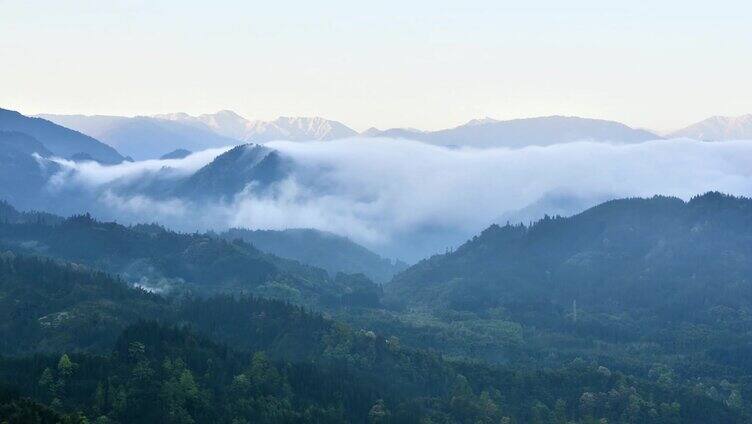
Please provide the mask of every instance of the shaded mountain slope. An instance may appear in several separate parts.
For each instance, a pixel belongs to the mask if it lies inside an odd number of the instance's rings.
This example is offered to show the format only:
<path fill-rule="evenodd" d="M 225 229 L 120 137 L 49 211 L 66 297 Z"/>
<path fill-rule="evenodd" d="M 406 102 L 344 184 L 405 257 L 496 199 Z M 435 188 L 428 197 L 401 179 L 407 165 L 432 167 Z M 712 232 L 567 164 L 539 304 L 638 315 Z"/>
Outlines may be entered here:
<path fill-rule="evenodd" d="M 180 148 L 196 151 L 239 144 L 238 140 L 218 134 L 205 125 L 190 125 L 175 121 L 144 116 L 128 117 L 95 115 L 91 116 L 81 115 L 40 115 L 41 117 L 100 139 L 136 160 L 155 159 L 167 153 Z"/>
<path fill-rule="evenodd" d="M 250 188 L 263 190 L 267 185 L 280 180 L 286 176 L 289 170 L 289 163 L 276 151 L 260 145 L 246 144 L 234 148 L 222 154 L 187 178 L 176 187 L 174 193 L 181 197 L 209 199 L 230 199 L 251 184 Z"/>
<path fill-rule="evenodd" d="M 250 230 L 235 228 L 222 233 L 221 237 L 228 239 L 240 238 L 262 250 L 275 255 L 292 259 L 325 269 L 331 276 L 340 272 L 349 273 L 363 273 L 377 283 L 384 283 L 390 280 L 396 273 L 405 269 L 408 265 L 398 261 L 394 262 L 382 257 L 347 238 L 330 233 L 309 229 L 292 229 L 279 231 L 271 230 Z"/>
<path fill-rule="evenodd" d="M 53 154 L 65 158 L 69 158 L 76 154 L 83 153 L 88 155 L 95 160 L 105 164 L 114 164 L 122 162 L 124 158 L 112 147 L 89 136 L 41 118 L 28 117 L 14 111 L 4 109 L 0 109 L 0 130 L 21 132 L 33 137 L 41 143 Z"/>
<path fill-rule="evenodd" d="M 715 303 L 739 306 L 752 303 L 752 292 L 747 291 L 752 277 L 752 200 L 709 193 L 686 202 L 675 198 L 630 199 L 609 201 L 570 218 L 546 218 L 531 226 L 492 226 L 453 252 L 425 260 L 396 277 L 387 287 L 388 292 L 409 302 L 442 304 L 471 309 L 486 308 L 522 301 L 552 302 L 567 306 L 574 300 L 596 309 L 645 308 L 660 314 L 689 313 L 693 308 Z"/>
<path fill-rule="evenodd" d="M 115 223 L 99 222 L 86 215 L 72 217 L 54 225 L 42 222 L 0 223 L 0 243 L 18 252 L 42 255 L 83 264 L 120 276 L 130 283 L 159 293 L 176 292 L 194 292 L 199 294 L 222 293 L 253 293 L 313 306 L 337 306 L 345 293 L 372 289 L 359 282 L 352 284 L 346 279 L 330 278 L 324 270 L 264 253 L 241 241 L 225 241 L 209 235 L 175 233 L 155 225 L 141 225 L 126 227 Z"/>
<path fill-rule="evenodd" d="M 159 297 L 127 286 L 124 282 L 115 280 L 104 274 L 81 266 L 56 262 L 46 259 L 21 256 L 7 252 L 0 254 L 0 335 L 0 353 L 23 353 L 68 350 L 102 350 L 112 345 L 118 333 L 128 325 L 141 319 L 158 318 L 164 311 L 165 301 Z"/>
<path fill-rule="evenodd" d="M 12 131 L 0 131 L 0 198 L 24 207 L 39 207 L 43 201 L 41 194 L 50 176 L 59 170 L 59 166 L 53 162 L 45 159 L 53 154 L 41 143 L 35 138 L 23 133 Z"/>

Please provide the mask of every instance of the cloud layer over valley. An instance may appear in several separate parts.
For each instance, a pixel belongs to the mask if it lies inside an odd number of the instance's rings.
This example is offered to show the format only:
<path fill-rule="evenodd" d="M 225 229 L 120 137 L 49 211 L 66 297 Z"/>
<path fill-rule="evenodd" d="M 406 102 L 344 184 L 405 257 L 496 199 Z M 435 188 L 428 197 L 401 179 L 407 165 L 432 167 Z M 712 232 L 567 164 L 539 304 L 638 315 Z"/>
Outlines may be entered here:
<path fill-rule="evenodd" d="M 127 222 L 157 221 L 180 230 L 222 229 L 233 226 L 264 229 L 313 228 L 345 235 L 377 251 L 412 261 L 455 245 L 496 221 L 536 219 L 543 213 L 574 213 L 598 202 L 615 197 L 665 195 L 687 198 L 711 190 L 749 196 L 752 192 L 752 141 L 706 143 L 685 139 L 659 140 L 633 144 L 583 142 L 524 148 L 453 149 L 405 140 L 361 137 L 323 142 L 272 142 L 265 145 L 291 164 L 283 178 L 262 188 L 254 182 L 231 198 L 205 202 L 164 195 L 160 187 L 187 177 L 228 149 L 217 149 L 196 153 L 183 159 L 142 161 L 111 166 L 61 161 L 64 169 L 50 180 L 49 191 L 75 190 L 91 204 L 79 203 L 74 208 L 88 208 L 101 217 Z"/>

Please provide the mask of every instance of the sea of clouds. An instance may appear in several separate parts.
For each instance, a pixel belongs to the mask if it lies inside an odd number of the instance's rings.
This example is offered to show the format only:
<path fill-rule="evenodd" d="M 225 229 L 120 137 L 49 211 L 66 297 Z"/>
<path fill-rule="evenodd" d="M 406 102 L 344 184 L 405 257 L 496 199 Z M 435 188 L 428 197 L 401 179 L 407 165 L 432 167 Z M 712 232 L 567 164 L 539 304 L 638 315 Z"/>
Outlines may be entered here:
<path fill-rule="evenodd" d="M 183 159 L 151 160 L 110 166 L 60 161 L 63 170 L 50 180 L 51 191 L 73 187 L 88 194 L 101 217 L 127 222 L 160 222 L 169 227 L 188 231 L 240 227 L 266 229 L 313 228 L 343 235 L 383 253 L 412 260 L 452 247 L 494 222 L 531 220 L 547 214 L 573 214 L 604 200 L 623 197 L 669 195 L 685 199 L 712 190 L 743 196 L 752 196 L 752 141 L 702 142 L 687 139 L 657 140 L 634 144 L 583 142 L 514 149 L 498 148 L 448 148 L 407 140 L 375 138 L 355 138 L 322 142 L 272 142 L 265 144 L 293 162 L 293 172 L 270 190 L 258 191 L 251 187 L 225 201 L 199 204 L 182 199 L 158 197 L 121 188 L 138 186 L 139 179 L 180 179 L 196 171 L 227 149 L 216 149 L 195 153 Z"/>

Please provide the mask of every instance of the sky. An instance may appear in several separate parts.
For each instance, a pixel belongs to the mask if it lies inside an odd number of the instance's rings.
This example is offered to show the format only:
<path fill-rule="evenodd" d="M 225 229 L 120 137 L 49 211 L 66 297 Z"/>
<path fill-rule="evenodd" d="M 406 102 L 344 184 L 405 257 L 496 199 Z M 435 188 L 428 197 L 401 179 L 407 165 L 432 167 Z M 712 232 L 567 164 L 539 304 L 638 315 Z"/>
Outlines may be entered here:
<path fill-rule="evenodd" d="M 297 1 L 81 1 L 0 0 L 0 106 L 28 113 L 143 115 L 181 111 L 197 115 L 229 108 L 250 119 L 272 119 L 278 116 L 320 116 L 340 121 L 356 129 L 399 127 L 434 129 L 450 127 L 485 116 L 503 119 L 559 114 L 618 120 L 628 125 L 662 131 L 679 128 L 713 115 L 738 115 L 752 112 L 752 2 L 746 1 L 497 1 Z"/>

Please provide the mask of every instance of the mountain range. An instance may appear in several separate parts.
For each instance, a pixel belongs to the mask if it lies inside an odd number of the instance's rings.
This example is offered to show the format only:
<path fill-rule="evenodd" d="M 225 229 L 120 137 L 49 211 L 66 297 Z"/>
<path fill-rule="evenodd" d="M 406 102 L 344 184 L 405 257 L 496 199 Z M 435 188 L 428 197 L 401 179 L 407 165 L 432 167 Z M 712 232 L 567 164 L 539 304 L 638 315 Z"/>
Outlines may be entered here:
<path fill-rule="evenodd" d="M 474 120 L 458 127 L 436 131 L 426 131 L 398 128 L 383 130 L 372 128 L 359 134 L 342 123 L 321 118 L 281 117 L 272 121 L 248 120 L 233 112 L 225 110 L 217 113 L 193 116 L 182 113 L 155 116 L 155 117 L 193 125 L 204 125 L 223 135 L 248 142 L 262 143 L 275 140 L 304 141 L 323 141 L 357 136 L 402 138 L 423 141 L 439 145 L 457 145 L 481 147 L 522 147 L 530 145 L 544 145 L 583 140 L 622 142 L 636 142 L 661 138 L 655 134 L 644 130 L 634 129 L 613 121 L 558 116 L 502 121 L 489 118 Z"/>
<path fill-rule="evenodd" d="M 325 195 L 335 188 L 324 178 L 318 178 L 325 169 L 308 169 L 306 164 L 293 161 L 291 157 L 267 146 L 256 144 L 241 144 L 221 154 L 200 168 L 187 173 L 176 171 L 179 162 L 164 163 L 160 169 L 142 173 L 129 173 L 130 177 L 112 179 L 93 190 L 86 190 L 73 184 L 59 184 L 61 179 L 74 178 L 79 171 L 66 168 L 64 173 L 52 157 L 59 155 L 45 143 L 22 131 L 9 138 L 8 131 L 0 137 L 0 161 L 7 181 L 17 181 L 0 187 L 0 196 L 25 209 L 47 209 L 65 215 L 87 210 L 102 218 L 139 222 L 145 219 L 135 204 L 113 210 L 111 202 L 132 199 L 136 201 L 182 201 L 189 210 L 199 210 L 201 205 L 230 204 L 246 189 L 250 195 L 276 196 L 278 192 L 266 190 L 278 182 L 291 179 L 318 197 Z M 550 144 L 552 139 L 565 142 L 587 139 L 627 143 L 656 138 L 655 134 L 630 128 L 616 122 L 569 117 L 545 117 L 506 121 L 498 121 L 490 118 L 475 120 L 456 128 L 431 132 L 415 130 L 370 130 L 365 133 L 371 136 L 407 137 L 445 146 L 468 145 L 486 147 L 498 142 L 509 147 Z M 237 140 L 216 133 L 220 127 L 229 132 L 234 124 L 236 130 L 252 128 L 245 119 L 229 111 L 223 111 L 216 114 L 193 117 L 183 114 L 173 116 L 128 118 L 99 116 L 85 117 L 46 116 L 62 121 L 69 118 L 74 121 L 80 118 L 89 124 L 88 131 L 106 133 L 114 128 L 159 128 L 160 132 L 130 132 L 134 134 L 149 134 L 149 140 L 179 128 L 195 140 L 210 140 L 202 147 L 242 143 Z M 404 235 L 406 241 L 387 246 L 368 245 L 388 257 L 396 257 L 413 262 L 429 254 L 457 245 L 473 233 L 466 231 L 451 234 L 452 228 L 437 228 L 429 226 Z M 599 197 L 583 199 L 576 205 L 567 197 L 546 198 L 515 213 L 507 212 L 498 217 L 497 222 L 535 219 L 546 212 L 572 213 L 607 199 L 606 193 Z M 99 148 L 114 150 L 97 140 L 40 118 L 28 118 L 15 112 L 5 111 L 20 120 L 37 125 L 51 126 L 64 133 L 74 134 Z M 166 149 L 188 143 L 177 138 L 144 155 L 151 156 L 167 150 L 154 158 L 176 159 L 185 157 L 193 149 Z M 74 153 L 67 157 L 77 161 L 95 159 L 99 152 L 88 147 L 82 151 L 69 150 Z M 19 150 L 18 136 L 34 139 L 23 143 L 23 149 Z M 69 145 L 56 138 L 50 142 L 54 145 Z M 28 132 L 38 131 L 29 126 Z"/>
<path fill-rule="evenodd" d="M 154 115 L 158 118 L 194 125 L 204 125 L 212 129 L 219 134 L 246 142 L 259 143 L 278 140 L 297 141 L 323 141 L 351 137 L 357 135 L 356 131 L 339 122 L 318 117 L 280 117 L 272 121 L 254 120 L 249 120 L 229 110 L 224 110 L 216 113 L 193 116 L 183 113 Z"/>
<path fill-rule="evenodd" d="M 88 157 L 104 164 L 116 164 L 126 160 L 114 148 L 90 136 L 54 123 L 45 119 L 25 116 L 16 111 L 0 109 L 0 131 L 12 131 L 25 134 L 33 138 L 40 143 L 53 155 L 67 159 L 72 158 L 77 155 Z"/>
<path fill-rule="evenodd" d="M 686 201 L 671 197 L 613 199 L 571 217 L 547 216 L 531 225 L 492 225 L 452 252 L 427 258 L 399 274 L 384 287 L 384 305 L 411 315 L 419 312 L 421 322 L 434 322 L 439 329 L 464 324 L 469 333 L 455 347 L 454 355 L 466 351 L 468 345 L 475 345 L 474 353 L 492 361 L 505 360 L 523 345 L 541 347 L 561 359 L 560 355 L 575 357 L 594 349 L 601 361 L 624 364 L 644 361 L 666 364 L 686 377 L 694 374 L 699 361 L 714 369 L 716 377 L 727 378 L 752 371 L 748 325 L 752 321 L 745 311 L 752 306 L 751 280 L 752 272 L 752 199 L 709 192 Z M 402 340 L 421 345 L 425 332 L 416 331 Z M 391 328 L 395 323 L 383 319 L 380 329 Z M 476 337 L 469 334 L 482 328 L 497 330 L 480 330 Z M 509 326 L 510 321 L 523 327 Z"/>
<path fill-rule="evenodd" d="M 376 285 L 366 278 L 354 278 L 338 273 L 330 276 L 325 270 L 263 252 L 238 238 L 230 241 L 207 234 L 185 234 L 173 232 L 158 225 L 138 225 L 127 227 L 115 223 L 98 221 L 87 215 L 79 215 L 64 219 L 53 219 L 49 216 L 32 213 L 19 213 L 7 204 L 0 203 L 0 245 L 3 249 L 78 263 L 105 271 L 118 276 L 132 285 L 157 293 L 193 293 L 203 295 L 227 292 L 244 292 L 283 299 L 311 306 L 330 306 L 349 301 L 347 295 L 360 290 L 371 291 L 378 290 Z"/>
<path fill-rule="evenodd" d="M 153 252 L 151 258 L 141 257 L 135 252 L 118 244 L 138 247 L 143 252 L 148 252 L 152 244 L 159 244 L 159 239 L 170 240 L 165 242 L 195 250 L 201 245 L 217 252 L 225 251 L 222 266 L 229 266 L 229 252 L 245 256 L 244 260 L 259 268 L 278 270 L 266 275 L 283 275 L 281 269 L 294 270 L 303 279 L 310 281 L 335 280 L 338 274 L 362 274 L 379 284 L 386 283 L 397 273 L 407 268 L 407 264 L 387 259 L 344 237 L 312 229 L 264 230 L 231 229 L 221 233 L 190 241 L 158 225 L 137 225 L 129 227 L 97 221 L 80 216 L 67 219 L 50 213 L 34 211 L 19 211 L 6 201 L 0 200 L 0 224 L 15 224 L 8 227 L 0 227 L 0 246 L 33 245 L 32 251 L 62 259 L 74 259 L 78 262 L 96 265 L 144 287 L 160 290 L 170 290 L 178 280 L 189 285 L 200 279 L 175 274 L 177 267 L 162 268 L 166 261 Z M 67 249 L 57 243 L 63 240 L 91 237 L 98 232 L 107 243 L 97 245 L 99 252 L 94 256 L 76 256 L 75 249 L 71 244 Z M 42 233 L 32 230 L 32 225 L 44 225 Z M 246 283 L 254 279 L 252 273 L 245 273 Z M 217 290 L 198 287 L 199 292 Z M 287 277 L 287 285 L 295 278 Z M 222 284 L 218 277 L 214 284 Z M 14 233 L 7 233 L 7 229 L 13 229 Z"/>
<path fill-rule="evenodd" d="M 342 123 L 321 118 L 281 117 L 272 121 L 248 120 L 230 111 L 224 111 L 196 116 L 180 113 L 130 117 L 94 115 L 65 115 L 43 114 L 40 117 L 99 139 L 137 160 L 155 159 L 175 150 L 182 149 L 198 151 L 216 147 L 232 146 L 244 143 L 261 143 L 277 140 L 300 141 L 322 141 L 356 136 L 357 132 L 347 127 Z"/>
<path fill-rule="evenodd" d="M 0 422 L 174 422 L 565 423 L 628 422 L 651 423 L 731 423 L 752 421 L 752 362 L 752 200 L 711 191 L 686 200 L 667 196 L 611 199 L 570 217 L 547 216 L 529 225 L 491 225 L 456 249 L 409 265 L 384 259 L 347 239 L 315 230 L 258 231 L 234 228 L 223 232 L 175 231 L 156 223 L 125 225 L 78 213 L 66 218 L 48 212 L 66 208 L 90 210 L 97 216 L 136 210 L 151 201 L 190 222 L 208 212 L 198 205 L 226 208 L 239 193 L 274 192 L 276 182 L 295 180 L 321 199 L 336 189 L 316 162 L 304 168 L 281 148 L 233 139 L 238 145 L 223 152 L 191 153 L 184 147 L 164 151 L 167 160 L 124 163 L 123 155 L 98 140 L 40 118 L 0 110 L 0 195 L 25 208 L 42 208 L 47 212 L 21 211 L 0 200 Z M 405 131 L 430 143 L 456 147 L 455 140 L 472 136 L 476 147 L 546 145 L 549 135 L 564 143 L 585 139 L 631 144 L 653 134 L 605 121 L 550 117 L 515 121 L 478 120 L 444 132 Z M 528 208 L 556 213 L 599 198 L 571 199 L 553 192 Z M 442 228 L 413 226 L 412 230 L 441 237 Z M 137 125 L 167 119 L 133 120 Z M 199 124 L 178 123 L 192 131 Z M 251 195 L 245 202 L 264 201 Z M 202 131 L 216 131 L 203 122 Z"/>
<path fill-rule="evenodd" d="M 194 124 L 190 125 L 180 122 L 145 116 L 130 117 L 95 115 L 90 116 L 82 115 L 60 115 L 44 114 L 40 117 L 99 139 L 136 160 L 155 159 L 175 150 L 182 149 L 197 151 L 218 147 L 240 144 L 238 140 L 219 134 L 207 126 Z"/>
<path fill-rule="evenodd" d="M 155 225 L 121 226 L 82 215 L 55 221 L 0 205 L 0 389 L 0 413 L 17 417 L 51 415 L 47 422 L 89 423 L 81 417 L 98 417 L 99 422 L 169 422 L 173 416 L 187 417 L 183 422 L 379 422 L 380 417 L 395 417 L 386 422 L 558 422 L 723 423 L 749 422 L 749 376 L 752 371 L 749 346 L 752 200 L 710 192 L 687 201 L 668 197 L 614 199 L 573 217 L 546 217 L 530 226 L 491 226 L 456 251 L 426 259 L 398 274 L 382 289 L 361 276 L 340 274 L 331 279 L 320 269 L 260 252 L 248 243 L 220 239 L 211 234 L 179 234 Z M 162 290 L 153 282 L 169 283 L 174 291 Z M 53 414 L 70 414 L 65 421 Z"/>
<path fill-rule="evenodd" d="M 473 120 L 457 127 L 434 131 L 423 131 L 411 128 L 395 128 L 384 130 L 372 128 L 360 133 L 339 122 L 316 117 L 280 117 L 271 121 L 249 120 L 232 111 L 225 110 L 212 114 L 192 115 L 179 113 L 132 117 L 68 115 L 39 115 L 44 118 L 100 139 L 135 159 L 157 158 L 176 149 L 199 151 L 207 148 L 250 143 L 264 143 L 277 140 L 296 141 L 324 141 L 354 137 L 384 137 L 416 140 L 443 146 L 500 147 L 516 148 L 534 145 L 540 146 L 577 141 L 602 141 L 620 143 L 631 143 L 662 138 L 656 134 L 645 130 L 631 128 L 614 121 L 561 116 L 553 116 L 502 121 L 489 118 Z"/>
<path fill-rule="evenodd" d="M 368 130 L 365 134 L 369 136 L 411 139 L 444 146 L 501 147 L 518 148 L 528 146 L 541 146 L 578 141 L 598 141 L 624 143 L 634 143 L 662 138 L 656 134 L 643 130 L 631 128 L 619 122 L 564 116 L 543 117 L 500 121 L 489 118 L 473 120 L 459 127 L 436 131 L 422 131 L 411 129 Z"/>
<path fill-rule="evenodd" d="M 752 113 L 735 117 L 719 116 L 715 116 L 704 120 L 668 134 L 669 137 L 683 137 L 706 141 L 716 141 L 735 140 L 752 139 Z"/>
<path fill-rule="evenodd" d="M 730 306 L 745 299 L 749 300 L 747 279 L 752 273 L 752 200 L 710 192 L 686 202 L 678 198 L 657 196 L 649 199 L 622 199 L 609 201 L 570 217 L 546 217 L 532 225 L 493 225 L 452 252 L 424 260 L 397 276 L 387 287 L 387 293 L 399 302 L 470 310 L 503 307 L 523 299 L 547 303 L 567 309 L 573 300 L 590 311 L 605 311 L 649 309 L 651 314 L 666 314 L 677 303 L 701 306 L 717 301 Z M 721 272 L 729 277 L 723 281 L 715 281 L 712 276 Z M 715 288 L 713 298 L 704 297 L 711 286 Z"/>
<path fill-rule="evenodd" d="M 662 138 L 659 132 L 635 128 L 614 121 L 566 116 L 551 116 L 506 120 L 488 118 L 474 119 L 460 126 L 434 131 L 425 131 L 413 128 L 393 128 L 382 130 L 373 127 L 359 133 L 339 122 L 321 118 L 281 117 L 272 121 L 249 120 L 231 111 L 226 110 L 215 113 L 193 116 L 183 113 L 160 115 L 154 117 L 198 125 L 205 125 L 220 134 L 241 141 L 262 143 L 273 140 L 307 141 L 316 140 L 323 141 L 357 136 L 400 138 L 423 141 L 438 145 L 488 147 L 502 146 L 515 148 L 531 145 L 546 145 L 576 141 L 607 141 L 621 143 L 630 143 Z M 733 117 L 715 116 L 682 129 L 662 135 L 666 137 L 685 137 L 709 141 L 717 141 L 752 138 L 752 114 Z"/>
<path fill-rule="evenodd" d="M 224 110 L 211 114 L 193 115 L 178 113 L 131 117 L 41 114 L 40 117 L 99 139 L 134 159 L 155 159 L 180 148 L 194 151 L 246 143 L 264 143 L 277 140 L 296 141 L 324 141 L 354 137 L 383 137 L 416 140 L 442 146 L 499 147 L 518 148 L 528 146 L 541 146 L 578 141 L 596 141 L 620 143 L 634 143 L 662 138 L 657 132 L 633 128 L 614 121 L 566 116 L 552 116 L 507 120 L 498 120 L 491 118 L 475 119 L 456 127 L 433 131 L 424 131 L 412 128 L 394 128 L 383 130 L 371 128 L 359 133 L 340 122 L 317 117 L 282 117 L 269 121 L 247 119 L 232 111 Z M 713 117 L 679 130 L 663 134 L 667 138 L 684 137 L 707 141 L 719 141 L 752 138 L 752 114 L 736 117 Z"/>

